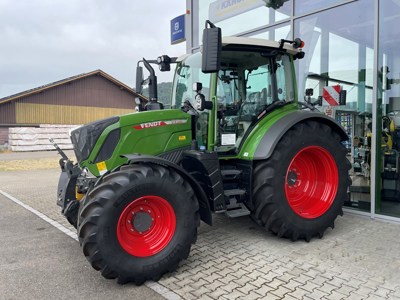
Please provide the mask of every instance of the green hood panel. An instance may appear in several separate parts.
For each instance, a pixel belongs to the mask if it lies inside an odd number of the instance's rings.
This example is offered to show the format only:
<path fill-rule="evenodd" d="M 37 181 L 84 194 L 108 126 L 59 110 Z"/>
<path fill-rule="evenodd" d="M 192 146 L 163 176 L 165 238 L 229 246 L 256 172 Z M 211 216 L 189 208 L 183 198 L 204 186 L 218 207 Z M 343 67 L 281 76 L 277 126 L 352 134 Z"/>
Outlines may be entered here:
<path fill-rule="evenodd" d="M 99 176 L 104 165 L 97 165 L 95 162 L 97 156 L 110 132 L 120 129 L 120 137 L 111 157 L 105 161 L 106 170 L 111 170 L 125 163 L 128 160 L 120 155 L 136 153 L 151 155 L 156 155 L 176 149 L 189 146 L 191 145 L 192 136 L 191 123 L 191 115 L 184 113 L 180 110 L 156 110 L 129 114 L 120 116 L 119 122 L 111 125 L 105 129 L 97 141 L 88 159 L 80 163 L 80 167 L 87 167 L 93 175 Z"/>

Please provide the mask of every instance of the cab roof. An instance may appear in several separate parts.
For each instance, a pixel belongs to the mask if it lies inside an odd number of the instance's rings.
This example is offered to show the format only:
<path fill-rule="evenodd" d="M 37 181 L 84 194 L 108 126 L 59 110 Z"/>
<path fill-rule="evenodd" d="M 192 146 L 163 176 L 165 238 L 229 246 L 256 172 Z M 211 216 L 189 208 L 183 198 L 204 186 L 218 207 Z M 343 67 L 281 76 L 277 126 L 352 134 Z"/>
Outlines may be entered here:
<path fill-rule="evenodd" d="M 256 38 L 240 37 L 222 37 L 222 46 L 235 45 L 241 45 L 256 46 L 274 48 L 279 48 L 281 44 L 277 41 Z M 291 44 L 287 43 L 285 43 L 283 47 L 283 49 L 287 50 L 287 52 L 293 55 L 294 55 L 302 51 L 302 49 L 300 48 L 294 48 Z M 182 61 L 189 56 L 191 55 L 189 54 L 185 54 L 177 58 L 177 61 Z"/>
<path fill-rule="evenodd" d="M 240 37 L 223 37 L 222 40 L 222 46 L 235 45 L 246 45 L 266 47 L 273 48 L 279 48 L 281 44 L 277 41 L 256 38 Z M 291 44 L 287 43 L 285 43 L 283 47 L 283 49 L 287 50 L 289 53 L 294 55 L 302 51 L 302 49 L 300 48 L 294 48 Z"/>

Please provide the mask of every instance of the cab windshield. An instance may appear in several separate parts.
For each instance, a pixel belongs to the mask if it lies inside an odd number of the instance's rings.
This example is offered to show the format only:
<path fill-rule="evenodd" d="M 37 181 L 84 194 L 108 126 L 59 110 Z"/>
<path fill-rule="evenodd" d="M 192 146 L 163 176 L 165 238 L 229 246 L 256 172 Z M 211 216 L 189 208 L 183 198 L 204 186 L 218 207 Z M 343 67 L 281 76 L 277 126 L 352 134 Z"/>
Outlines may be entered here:
<path fill-rule="evenodd" d="M 185 102 L 188 102 L 193 109 L 187 112 L 195 115 L 195 132 L 196 140 L 200 147 L 207 147 L 208 136 L 209 112 L 208 110 L 201 111 L 197 111 L 194 109 L 195 105 L 195 97 L 197 93 L 193 89 L 193 83 L 199 82 L 202 83 L 202 89 L 201 93 L 204 94 L 206 99 L 210 101 L 210 74 L 204 74 L 201 70 L 201 53 L 199 52 L 188 57 L 188 58 L 177 65 L 174 81 L 174 87 L 172 97 L 172 108 L 178 109 L 183 107 Z"/>
<path fill-rule="evenodd" d="M 176 71 L 173 84 L 174 88 L 172 96 L 172 108 L 181 108 L 186 100 L 193 104 L 196 94 L 192 89 L 193 83 L 197 82 L 201 82 L 203 87 L 202 92 L 206 97 L 208 100 L 209 98 L 210 74 L 205 74 L 201 72 L 201 53 L 199 52 L 188 57 L 188 58 L 177 65 Z"/>
<path fill-rule="evenodd" d="M 295 101 L 295 89 L 291 56 L 284 53 L 279 54 L 268 49 L 264 52 L 256 51 L 243 51 L 235 49 L 223 49 L 221 59 L 221 67 L 216 77 L 216 95 L 211 95 L 210 90 L 210 74 L 201 73 L 201 53 L 196 53 L 179 63 L 176 70 L 174 81 L 174 88 L 172 98 L 172 108 L 180 108 L 184 106 L 185 101 L 190 103 L 194 108 L 196 92 L 192 90 L 193 83 L 199 82 L 203 85 L 202 92 L 207 100 L 212 100 L 216 96 L 216 102 L 213 104 L 217 112 L 215 136 L 215 150 L 223 152 L 238 148 L 245 134 L 265 115 L 274 108 Z M 208 110 L 200 111 L 192 110 L 187 112 L 195 115 L 195 125 L 196 139 L 199 145 L 207 147 L 208 122 L 210 115 Z"/>

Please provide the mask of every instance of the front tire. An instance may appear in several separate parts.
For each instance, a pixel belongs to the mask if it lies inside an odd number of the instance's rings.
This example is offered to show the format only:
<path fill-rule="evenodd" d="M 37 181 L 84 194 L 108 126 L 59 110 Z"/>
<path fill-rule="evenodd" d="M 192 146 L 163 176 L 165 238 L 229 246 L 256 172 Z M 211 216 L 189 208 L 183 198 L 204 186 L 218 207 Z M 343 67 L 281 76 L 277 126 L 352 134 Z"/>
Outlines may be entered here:
<path fill-rule="evenodd" d="M 191 244 L 196 241 L 199 222 L 199 208 L 197 200 L 189 184 L 175 171 L 165 167 L 157 165 L 140 164 L 125 166 L 119 170 L 104 177 L 103 181 L 88 194 L 80 208 L 78 224 L 78 235 L 84 254 L 93 267 L 101 272 L 105 278 L 117 278 L 119 283 L 133 282 L 140 285 L 147 280 L 157 281 L 164 273 L 174 271 L 180 261 L 189 255 Z"/>
<path fill-rule="evenodd" d="M 313 121 L 308 121 L 297 124 L 284 135 L 277 145 L 272 155 L 269 159 L 257 162 L 254 169 L 253 198 L 255 206 L 253 217 L 258 223 L 279 236 L 289 238 L 293 240 L 304 239 L 308 241 L 314 236 L 322 237 L 328 227 L 334 227 L 334 222 L 338 215 L 343 215 L 342 207 L 347 195 L 347 189 L 351 182 L 348 173 L 350 164 L 346 157 L 346 149 L 341 143 L 340 136 L 327 125 Z"/>

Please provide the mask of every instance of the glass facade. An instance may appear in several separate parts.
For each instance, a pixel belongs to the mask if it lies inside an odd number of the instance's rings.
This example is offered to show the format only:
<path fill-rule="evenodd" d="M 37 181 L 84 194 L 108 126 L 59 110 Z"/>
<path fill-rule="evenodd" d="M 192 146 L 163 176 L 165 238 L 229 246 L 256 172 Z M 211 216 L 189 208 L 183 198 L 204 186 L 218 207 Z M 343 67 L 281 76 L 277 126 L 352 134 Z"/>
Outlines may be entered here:
<path fill-rule="evenodd" d="M 266 25 L 271 25 L 284 20 L 288 20 L 292 14 L 292 0 L 281 0 L 277 1 L 265 0 L 246 1 L 242 0 L 199 0 L 193 2 L 193 10 L 198 11 L 197 26 L 201 31 L 204 27 L 207 19 L 223 29 L 224 35 L 234 35 L 243 34 L 244 32 L 253 31 Z M 198 34 L 196 39 L 193 43 L 193 46 L 199 46 L 201 37 L 201 34 Z M 273 4 L 276 2 L 282 2 L 281 6 Z"/>
<path fill-rule="evenodd" d="M 198 51 L 205 20 L 209 19 L 222 29 L 223 35 L 245 36 L 275 40 L 299 37 L 305 41 L 305 58 L 296 61 L 297 81 L 300 101 L 304 96 L 305 89 L 313 89 L 313 98 L 323 97 L 329 87 L 346 91 L 347 97 L 346 105 L 332 106 L 328 99 L 324 101 L 319 111 L 336 119 L 346 130 L 350 138 L 346 145 L 348 152 L 348 158 L 352 166 L 350 173 L 353 182 L 349 190 L 348 198 L 345 204 L 349 209 L 370 213 L 372 216 L 400 218 L 400 54 L 396 47 L 400 37 L 400 30 L 397 25 L 400 21 L 400 2 L 396 0 L 330 0 L 322 1 L 300 0 L 192 0 L 191 5 L 193 11 L 192 22 L 193 37 L 188 48 L 194 52 Z"/>
<path fill-rule="evenodd" d="M 272 40 L 287 39 L 291 38 L 292 33 L 291 32 L 291 27 L 289 22 L 287 22 L 280 25 L 269 27 L 269 28 L 255 34 L 251 34 L 251 37 L 258 38 L 267 39 Z"/>
<path fill-rule="evenodd" d="M 326 0 L 322 1 L 308 0 L 295 0 L 295 15 L 300 15 L 311 12 L 326 8 L 328 8 L 333 5 L 341 3 L 346 2 L 345 0 Z"/>
<path fill-rule="evenodd" d="M 295 35 L 304 39 L 306 46 L 306 57 L 299 61 L 297 67 L 299 92 L 304 95 L 305 89 L 313 89 L 314 97 L 323 96 L 323 87 L 339 85 L 347 92 L 347 102 L 345 106 L 331 106 L 323 100 L 322 112 L 334 118 L 345 128 L 350 139 L 346 146 L 348 150 L 348 157 L 353 167 L 350 174 L 353 182 L 349 189 L 350 194 L 346 206 L 370 212 L 371 202 L 371 193 L 370 188 L 371 178 L 370 174 L 371 166 L 371 145 L 368 135 L 372 132 L 368 127 L 372 122 L 373 50 L 374 39 L 373 12 L 373 0 L 364 0 L 351 3 L 296 19 L 294 23 Z M 361 11 L 364 13 L 355 15 L 355 11 Z"/>
<path fill-rule="evenodd" d="M 400 2 L 393 0 L 380 1 L 379 18 L 379 42 L 377 80 L 378 84 L 377 103 L 377 147 L 376 158 L 377 162 L 376 177 L 378 182 L 376 200 L 376 212 L 393 216 L 400 216 L 400 176 L 399 165 L 400 161 L 399 157 L 400 147 L 400 53 L 397 48 L 400 37 L 400 30 L 397 28 L 400 21 Z"/>

